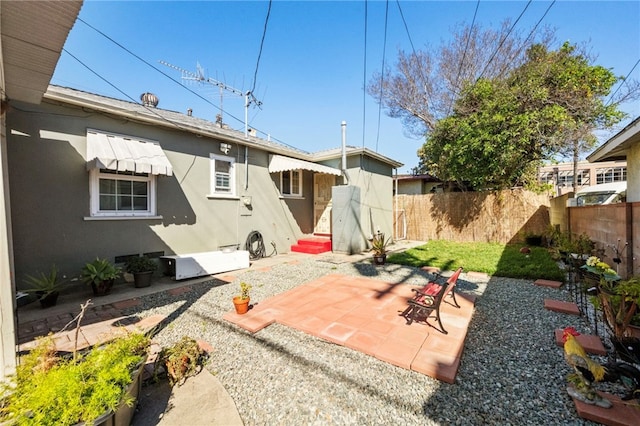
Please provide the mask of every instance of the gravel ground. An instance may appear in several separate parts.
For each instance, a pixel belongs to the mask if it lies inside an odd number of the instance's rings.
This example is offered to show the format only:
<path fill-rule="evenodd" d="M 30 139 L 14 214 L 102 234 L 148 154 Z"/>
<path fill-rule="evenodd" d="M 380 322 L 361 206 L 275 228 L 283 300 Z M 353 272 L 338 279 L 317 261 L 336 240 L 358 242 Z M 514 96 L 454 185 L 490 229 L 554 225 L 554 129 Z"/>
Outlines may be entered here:
<path fill-rule="evenodd" d="M 256 425 L 400 424 L 439 425 L 573 425 L 594 424 L 580 420 L 565 389 L 566 375 L 572 371 L 564 360 L 562 349 L 554 344 L 554 329 L 572 325 L 585 334 L 590 332 L 579 318 L 544 310 L 543 298 L 570 299 L 566 291 L 534 286 L 531 281 L 491 277 L 489 281 L 461 275 L 458 291 L 478 295 L 475 312 L 468 333 L 461 365 L 454 385 L 446 384 L 419 373 L 393 366 L 361 353 L 330 343 L 276 323 L 252 335 L 223 320 L 222 315 L 231 309 L 230 299 L 237 291 L 239 281 L 245 281 L 254 285 L 251 294 L 254 303 L 329 273 L 365 276 L 389 282 L 401 282 L 417 286 L 423 285 L 429 276 L 416 268 L 393 265 L 374 267 L 368 259 L 356 263 L 338 262 L 328 256 L 306 260 L 298 264 L 277 265 L 267 271 L 248 271 L 238 275 L 235 282 L 228 284 L 214 280 L 194 286 L 194 291 L 178 296 L 156 294 L 142 298 L 142 306 L 130 312 L 143 315 L 160 313 L 170 317 L 170 324 L 155 337 L 162 346 L 175 342 L 185 335 L 209 342 L 214 348 L 208 369 L 217 376 L 233 399 L 245 425 Z"/>

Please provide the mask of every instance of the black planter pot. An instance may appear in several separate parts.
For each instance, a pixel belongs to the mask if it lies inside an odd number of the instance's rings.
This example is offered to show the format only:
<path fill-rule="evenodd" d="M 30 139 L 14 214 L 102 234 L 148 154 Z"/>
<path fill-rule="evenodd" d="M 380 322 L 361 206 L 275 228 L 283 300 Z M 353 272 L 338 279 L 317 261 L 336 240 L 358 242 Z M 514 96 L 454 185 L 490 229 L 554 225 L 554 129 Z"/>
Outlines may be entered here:
<path fill-rule="evenodd" d="M 381 254 L 383 255 L 374 255 L 373 258 L 373 263 L 376 265 L 384 265 L 386 261 L 386 254 Z"/>
<path fill-rule="evenodd" d="M 153 271 L 146 271 L 148 272 L 144 272 L 134 273 L 134 286 L 137 288 L 147 287 L 151 285 L 151 281 L 153 273 Z"/>
<path fill-rule="evenodd" d="M 92 282 L 91 284 L 93 292 L 95 296 L 102 296 L 110 294 L 112 288 L 115 280 L 111 279 L 112 280 L 105 280 L 98 284 Z"/>
<path fill-rule="evenodd" d="M 45 294 L 43 293 L 39 300 L 40 304 L 43 309 L 51 307 L 56 305 L 59 294 L 58 290 L 57 291 L 49 292 Z"/>
<path fill-rule="evenodd" d="M 611 337 L 610 339 L 619 358 L 626 362 L 636 364 L 640 364 L 640 339 L 633 337 L 626 337 L 619 339 L 615 337 Z"/>

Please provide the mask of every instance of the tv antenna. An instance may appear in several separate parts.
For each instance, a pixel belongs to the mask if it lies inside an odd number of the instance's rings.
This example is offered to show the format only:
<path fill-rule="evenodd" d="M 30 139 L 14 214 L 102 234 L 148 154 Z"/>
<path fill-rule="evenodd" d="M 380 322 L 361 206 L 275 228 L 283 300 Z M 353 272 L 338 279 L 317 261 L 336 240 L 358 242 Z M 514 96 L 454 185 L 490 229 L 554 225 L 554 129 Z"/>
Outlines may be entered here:
<path fill-rule="evenodd" d="M 223 90 L 245 98 L 244 107 L 245 112 L 244 123 L 244 129 L 245 137 L 248 137 L 248 108 L 252 103 L 261 108 L 262 102 L 255 97 L 251 91 L 241 91 L 212 78 L 205 76 L 204 70 L 198 62 L 196 65 L 196 73 L 184 69 L 161 60 L 160 63 L 181 72 L 181 79 L 186 80 L 204 83 L 208 83 L 219 88 L 220 92 L 221 104 L 220 108 L 221 112 L 219 119 L 222 123 L 222 108 Z"/>

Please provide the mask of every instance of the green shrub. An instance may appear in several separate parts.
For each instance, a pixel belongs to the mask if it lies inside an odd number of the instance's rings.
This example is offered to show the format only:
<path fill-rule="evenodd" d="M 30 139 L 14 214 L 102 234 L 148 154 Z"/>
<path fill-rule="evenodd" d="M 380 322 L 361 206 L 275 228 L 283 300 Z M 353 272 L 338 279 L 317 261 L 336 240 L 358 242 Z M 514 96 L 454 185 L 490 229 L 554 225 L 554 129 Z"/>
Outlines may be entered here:
<path fill-rule="evenodd" d="M 143 334 L 133 333 L 90 351 L 75 360 L 56 357 L 52 337 L 43 338 L 35 349 L 23 357 L 11 381 L 2 385 L 2 393 L 7 395 L 0 405 L 0 422 L 6 421 L 11 424 L 26 425 L 70 425 L 82 422 L 92 425 L 95 419 L 111 410 L 115 410 L 123 401 L 131 406 L 133 402 L 130 398 L 125 398 L 126 388 L 132 381 L 132 374 L 136 366 L 146 358 L 146 352 L 150 339 Z"/>

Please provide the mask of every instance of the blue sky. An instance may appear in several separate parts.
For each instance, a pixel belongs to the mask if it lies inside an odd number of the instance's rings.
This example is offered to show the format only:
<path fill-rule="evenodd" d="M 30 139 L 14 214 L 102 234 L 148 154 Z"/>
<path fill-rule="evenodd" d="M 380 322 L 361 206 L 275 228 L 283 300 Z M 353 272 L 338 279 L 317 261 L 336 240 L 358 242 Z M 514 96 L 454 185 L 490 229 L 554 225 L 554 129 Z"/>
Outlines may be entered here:
<path fill-rule="evenodd" d="M 365 1 L 287 1 L 273 0 L 253 93 L 263 106 L 249 108 L 249 125 L 258 130 L 259 134 L 310 152 L 339 147 L 341 142 L 341 121 L 347 121 L 347 144 L 365 146 L 404 163 L 398 173 L 406 173 L 418 163 L 416 151 L 424 141 L 406 135 L 400 120 L 387 117 L 370 95 L 364 95 L 363 88 L 374 72 L 380 71 L 383 62 L 395 64 L 398 49 L 411 50 L 410 37 L 417 50 L 447 42 L 456 23 L 471 24 L 477 1 L 389 1 L 385 46 L 385 1 L 371 0 L 367 2 L 367 33 L 365 50 Z M 200 84 L 183 80 L 180 72 L 158 63 L 164 61 L 194 73 L 199 62 L 208 77 L 243 91 L 252 89 L 269 1 L 85 1 L 79 17 L 103 35 L 78 20 L 70 33 L 51 83 L 121 99 L 139 101 L 140 94 L 148 91 L 158 95 L 160 108 L 184 112 L 191 107 L 193 115 L 214 121 L 221 104 L 220 89 L 210 84 Z M 627 76 L 640 58 L 640 1 L 567 1 L 555 2 L 541 23 L 556 28 L 558 42 L 586 43 L 598 64 L 612 69 L 616 75 Z M 486 1 L 480 0 L 476 22 L 485 27 L 497 26 L 505 18 L 517 19 L 527 5 L 527 1 Z M 222 102 L 225 123 L 240 131 L 244 129 L 244 99 L 224 91 Z M 532 1 L 515 28 L 526 34 L 541 19 L 551 1 Z M 640 101 L 622 106 L 632 119 L 640 115 Z M 631 76 L 640 81 L 640 67 L 638 63 Z M 398 2 L 406 22 L 408 34 L 399 12 Z"/>

